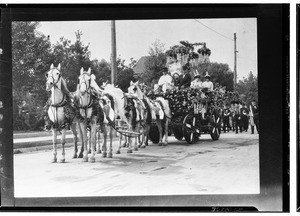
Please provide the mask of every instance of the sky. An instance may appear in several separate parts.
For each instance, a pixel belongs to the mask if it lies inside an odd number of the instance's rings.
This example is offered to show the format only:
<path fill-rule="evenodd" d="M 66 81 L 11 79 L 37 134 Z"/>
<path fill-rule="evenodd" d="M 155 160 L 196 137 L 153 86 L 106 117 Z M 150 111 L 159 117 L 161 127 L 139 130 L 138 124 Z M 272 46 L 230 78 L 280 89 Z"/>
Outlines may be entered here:
<path fill-rule="evenodd" d="M 172 45 L 178 45 L 180 40 L 185 40 L 191 43 L 206 42 L 207 48 L 211 49 L 211 54 L 210 58 L 211 62 L 227 63 L 233 72 L 234 66 L 234 47 L 233 36 L 235 32 L 237 36 L 237 79 L 239 80 L 248 75 L 251 70 L 254 75 L 257 75 L 257 25 L 256 18 L 233 18 L 229 19 L 184 19 L 162 20 L 116 20 L 116 38 L 117 54 L 128 63 L 130 58 L 138 60 L 141 56 L 147 56 L 149 49 L 154 42 L 158 40 L 165 45 L 167 51 Z M 91 52 L 91 58 L 101 60 L 101 59 L 110 60 L 111 50 L 111 21 L 57 21 L 53 22 L 41 22 L 37 30 L 47 36 L 49 35 L 51 43 L 55 44 L 61 36 L 74 42 L 76 38 L 74 33 L 78 30 L 83 31 L 82 40 L 85 45 L 89 45 L 89 49 Z"/>

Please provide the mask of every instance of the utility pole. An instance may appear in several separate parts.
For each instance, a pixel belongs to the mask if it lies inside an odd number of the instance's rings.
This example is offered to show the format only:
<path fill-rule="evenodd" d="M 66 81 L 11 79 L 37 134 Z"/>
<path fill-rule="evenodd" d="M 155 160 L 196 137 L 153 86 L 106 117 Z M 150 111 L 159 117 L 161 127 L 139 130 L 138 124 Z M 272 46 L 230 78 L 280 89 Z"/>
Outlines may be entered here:
<path fill-rule="evenodd" d="M 112 65 L 111 70 L 112 68 L 111 75 L 111 82 L 112 84 L 116 84 L 117 82 L 117 73 L 116 56 L 116 35 L 115 24 L 115 20 L 112 20 L 111 23 L 111 51 L 112 49 L 111 58 L 111 63 Z"/>
<path fill-rule="evenodd" d="M 237 77 L 237 53 L 238 51 L 236 49 L 236 38 L 237 40 L 236 35 L 236 33 L 234 33 L 234 90 L 236 89 Z"/>

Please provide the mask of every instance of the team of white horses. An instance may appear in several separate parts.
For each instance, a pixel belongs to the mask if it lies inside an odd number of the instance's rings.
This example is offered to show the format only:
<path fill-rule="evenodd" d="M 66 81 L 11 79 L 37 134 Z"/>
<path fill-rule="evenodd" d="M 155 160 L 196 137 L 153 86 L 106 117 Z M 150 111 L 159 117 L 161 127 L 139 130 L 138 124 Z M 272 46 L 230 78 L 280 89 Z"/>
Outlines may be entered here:
<path fill-rule="evenodd" d="M 79 73 L 77 88 L 76 92 L 70 93 L 67 87 L 66 82 L 62 76 L 60 64 L 56 67 L 52 64 L 46 74 L 47 79 L 46 84 L 46 90 L 51 92 L 51 103 L 48 110 L 49 120 L 56 124 L 62 124 L 65 120 L 66 112 L 63 106 L 60 106 L 66 98 L 66 93 L 71 99 L 71 105 L 76 109 L 78 114 L 73 120 L 71 127 L 73 134 L 75 146 L 73 158 L 83 158 L 84 162 L 95 162 L 95 155 L 102 152 L 102 157 L 107 157 L 111 158 L 113 155 L 112 143 L 113 139 L 113 130 L 120 128 L 119 141 L 119 146 L 115 153 L 120 155 L 121 151 L 123 137 L 125 136 L 126 147 L 128 147 L 127 153 L 131 153 L 139 147 L 144 148 L 148 143 L 150 127 L 153 121 L 158 126 L 159 134 L 159 145 L 168 145 L 168 126 L 171 116 L 171 112 L 167 101 L 160 96 L 154 100 L 149 99 L 144 93 L 143 88 L 138 82 L 131 82 L 127 93 L 123 92 L 121 89 L 110 84 L 104 83 L 100 88 L 97 84 L 95 75 L 91 73 L 90 67 L 86 72 L 82 67 Z M 53 158 L 52 162 L 57 162 L 57 138 L 58 130 L 52 127 L 53 137 Z M 62 148 L 62 154 L 59 162 L 65 162 L 65 145 L 66 129 L 61 130 L 62 136 L 61 140 Z M 78 155 L 77 140 L 77 130 L 79 135 L 82 144 L 81 150 Z M 100 137 L 100 133 L 96 132 L 100 130 L 103 134 L 103 144 L 100 149 L 100 142 L 96 142 Z M 107 133 L 109 133 L 110 140 L 109 149 L 107 149 Z M 134 147 L 131 145 L 134 139 Z M 88 156 L 90 149 L 90 156 Z"/>

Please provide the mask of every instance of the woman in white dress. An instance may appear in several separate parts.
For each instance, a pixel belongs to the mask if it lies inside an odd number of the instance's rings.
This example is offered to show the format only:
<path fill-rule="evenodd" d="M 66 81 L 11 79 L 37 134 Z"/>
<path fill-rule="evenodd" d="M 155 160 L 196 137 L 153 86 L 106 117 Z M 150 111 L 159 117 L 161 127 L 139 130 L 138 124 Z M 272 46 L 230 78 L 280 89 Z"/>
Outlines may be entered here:
<path fill-rule="evenodd" d="M 200 75 L 196 75 L 194 78 L 194 79 L 191 83 L 191 88 L 196 89 L 202 89 L 202 84 L 203 84 L 201 80 L 201 76 Z"/>

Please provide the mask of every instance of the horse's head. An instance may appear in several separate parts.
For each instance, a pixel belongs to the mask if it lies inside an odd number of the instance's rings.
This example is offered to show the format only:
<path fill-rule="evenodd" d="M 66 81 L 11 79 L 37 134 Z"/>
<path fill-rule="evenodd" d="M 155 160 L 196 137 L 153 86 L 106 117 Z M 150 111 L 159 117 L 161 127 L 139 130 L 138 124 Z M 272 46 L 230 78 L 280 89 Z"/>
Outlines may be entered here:
<path fill-rule="evenodd" d="M 132 97 L 133 96 L 128 93 L 124 93 L 124 109 L 126 118 L 128 119 L 133 116 L 133 110 L 135 109 L 134 102 Z"/>
<path fill-rule="evenodd" d="M 78 88 L 79 92 L 83 95 L 84 94 L 91 88 L 91 83 L 94 78 L 95 78 L 93 74 L 91 74 L 91 68 L 88 69 L 88 71 L 84 71 L 83 66 L 80 71 L 80 75 L 78 79 Z"/>
<path fill-rule="evenodd" d="M 45 77 L 46 75 L 46 91 L 50 91 L 52 87 L 53 87 L 59 82 L 61 78 L 61 74 L 60 69 L 61 71 L 61 66 L 59 63 L 58 67 L 54 67 L 53 63 L 52 65 L 51 63 L 50 70 L 46 72 Z"/>
<path fill-rule="evenodd" d="M 131 94 L 136 94 L 139 87 L 138 86 L 138 81 L 134 83 L 132 80 L 130 83 L 130 86 L 128 88 L 128 93 Z"/>

